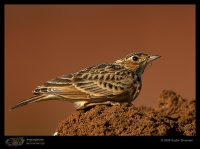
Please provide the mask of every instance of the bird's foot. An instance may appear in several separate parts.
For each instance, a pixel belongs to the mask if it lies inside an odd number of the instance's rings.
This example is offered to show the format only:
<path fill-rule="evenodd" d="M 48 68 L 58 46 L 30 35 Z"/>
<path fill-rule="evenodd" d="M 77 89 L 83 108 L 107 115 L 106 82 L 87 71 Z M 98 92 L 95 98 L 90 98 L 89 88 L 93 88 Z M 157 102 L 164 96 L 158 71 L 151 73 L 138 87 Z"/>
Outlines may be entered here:
<path fill-rule="evenodd" d="M 128 102 L 122 102 L 110 101 L 106 101 L 104 102 L 100 102 L 90 103 L 86 103 L 83 105 L 77 107 L 78 111 L 80 109 L 84 109 L 90 107 L 98 105 L 113 105 L 111 106 L 116 105 L 121 105 L 125 104 L 126 106 L 132 104 Z"/>

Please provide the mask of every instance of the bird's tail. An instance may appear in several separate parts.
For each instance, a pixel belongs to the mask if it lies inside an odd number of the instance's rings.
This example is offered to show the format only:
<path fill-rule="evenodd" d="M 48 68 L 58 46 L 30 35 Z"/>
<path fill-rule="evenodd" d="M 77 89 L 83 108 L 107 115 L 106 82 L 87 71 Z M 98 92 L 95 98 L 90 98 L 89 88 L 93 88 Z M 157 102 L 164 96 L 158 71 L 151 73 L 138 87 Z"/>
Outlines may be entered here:
<path fill-rule="evenodd" d="M 10 106 L 10 111 L 14 109 L 18 108 L 22 106 L 24 106 L 31 103 L 35 102 L 39 102 L 40 101 L 45 100 L 45 95 L 38 95 L 40 96 L 37 95 L 32 97 L 31 97 L 25 100 L 20 102 L 17 104 L 11 107 Z"/>

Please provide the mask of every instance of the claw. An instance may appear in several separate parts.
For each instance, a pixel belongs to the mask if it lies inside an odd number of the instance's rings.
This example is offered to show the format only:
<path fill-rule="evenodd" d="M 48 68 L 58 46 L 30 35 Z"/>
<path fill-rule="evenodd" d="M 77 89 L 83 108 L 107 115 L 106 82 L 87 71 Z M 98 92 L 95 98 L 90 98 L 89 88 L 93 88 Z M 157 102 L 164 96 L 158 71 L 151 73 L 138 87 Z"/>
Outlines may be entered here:
<path fill-rule="evenodd" d="M 108 101 L 104 101 L 106 102 L 101 102 L 91 103 L 87 103 L 83 106 L 82 106 L 79 108 L 77 109 L 82 109 L 93 106 L 100 105 L 113 105 L 111 106 L 115 105 L 119 105 L 118 106 L 123 104 L 128 105 L 132 103 L 124 102 Z"/>

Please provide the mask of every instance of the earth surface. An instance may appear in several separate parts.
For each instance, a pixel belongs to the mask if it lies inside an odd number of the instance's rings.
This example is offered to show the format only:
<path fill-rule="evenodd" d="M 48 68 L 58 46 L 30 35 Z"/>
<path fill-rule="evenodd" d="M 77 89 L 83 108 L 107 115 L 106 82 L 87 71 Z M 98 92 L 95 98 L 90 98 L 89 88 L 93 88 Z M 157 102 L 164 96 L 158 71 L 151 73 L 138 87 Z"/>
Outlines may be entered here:
<path fill-rule="evenodd" d="M 66 119 L 60 122 L 56 130 L 56 135 L 59 136 L 196 136 L 196 99 L 186 99 L 182 97 L 173 91 L 169 90 L 163 90 L 159 96 L 158 105 L 154 107 L 150 107 L 142 106 L 136 107 L 133 105 L 128 105 L 124 104 L 118 105 L 99 105 L 82 110 L 78 110 Z"/>

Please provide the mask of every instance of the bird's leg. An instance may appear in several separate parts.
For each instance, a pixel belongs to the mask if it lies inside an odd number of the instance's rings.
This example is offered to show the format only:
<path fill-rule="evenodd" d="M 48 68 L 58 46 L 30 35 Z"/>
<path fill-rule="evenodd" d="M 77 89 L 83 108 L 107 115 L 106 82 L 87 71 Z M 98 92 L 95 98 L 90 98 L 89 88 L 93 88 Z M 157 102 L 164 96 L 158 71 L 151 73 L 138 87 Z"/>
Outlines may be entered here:
<path fill-rule="evenodd" d="M 102 102 L 90 103 L 86 103 L 80 106 L 76 106 L 77 109 L 80 110 L 78 109 L 83 109 L 94 106 L 99 105 L 108 105 L 109 104 L 107 100 L 106 102 Z"/>
<path fill-rule="evenodd" d="M 102 102 L 90 103 L 86 104 L 86 108 L 87 107 L 98 105 L 120 105 L 120 103 L 119 102 L 107 101 L 106 102 Z"/>
<path fill-rule="evenodd" d="M 120 105 L 124 104 L 128 105 L 131 103 L 126 102 L 124 102 L 120 103 L 122 102 L 111 101 L 107 101 L 105 102 L 101 102 L 91 103 L 87 103 L 83 106 L 82 106 L 77 109 L 82 109 L 93 106 L 100 105 Z"/>

